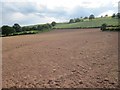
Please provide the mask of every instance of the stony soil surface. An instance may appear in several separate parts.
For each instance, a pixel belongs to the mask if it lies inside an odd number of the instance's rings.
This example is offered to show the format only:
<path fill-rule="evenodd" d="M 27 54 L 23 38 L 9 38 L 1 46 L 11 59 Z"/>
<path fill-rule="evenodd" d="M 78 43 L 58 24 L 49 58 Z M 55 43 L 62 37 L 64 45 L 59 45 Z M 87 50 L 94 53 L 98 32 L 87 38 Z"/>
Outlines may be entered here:
<path fill-rule="evenodd" d="M 3 66 L 2 75 L 3 81 L 2 79 L 3 88 L 9 88 L 13 87 L 22 88 L 114 88 L 118 86 L 118 33 L 116 32 L 103 32 L 98 29 L 77 29 L 73 30 L 71 29 L 67 30 L 63 29 L 65 30 L 52 30 L 54 31 L 33 35 L 26 35 L 7 37 L 3 37 L 3 46 L 2 50 L 3 56 Z"/>

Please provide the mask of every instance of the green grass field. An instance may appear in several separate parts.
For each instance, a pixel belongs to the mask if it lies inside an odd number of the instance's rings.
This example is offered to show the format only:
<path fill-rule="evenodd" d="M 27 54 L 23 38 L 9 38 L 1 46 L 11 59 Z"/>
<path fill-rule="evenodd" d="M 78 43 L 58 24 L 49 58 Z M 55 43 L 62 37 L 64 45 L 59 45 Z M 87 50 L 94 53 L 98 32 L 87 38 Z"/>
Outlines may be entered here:
<path fill-rule="evenodd" d="M 102 18 L 98 18 L 91 20 L 84 20 L 83 22 L 71 23 L 57 23 L 55 27 L 53 28 L 59 28 L 57 29 L 61 28 L 59 29 L 66 28 L 92 28 L 99 27 L 104 23 L 108 24 L 106 25 L 110 25 L 117 26 L 118 24 L 118 19 L 109 17 L 106 17 Z"/>

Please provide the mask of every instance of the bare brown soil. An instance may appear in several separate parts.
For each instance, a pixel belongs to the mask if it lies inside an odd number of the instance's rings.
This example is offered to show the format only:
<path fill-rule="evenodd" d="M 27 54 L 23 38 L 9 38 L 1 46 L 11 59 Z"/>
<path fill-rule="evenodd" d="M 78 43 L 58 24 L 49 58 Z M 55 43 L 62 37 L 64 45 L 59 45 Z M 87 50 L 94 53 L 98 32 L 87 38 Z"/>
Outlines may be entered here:
<path fill-rule="evenodd" d="M 2 76 L 3 80 L 2 79 L 3 88 L 17 87 L 18 88 L 46 88 L 44 87 L 51 88 L 106 88 L 114 88 L 118 86 L 118 33 L 116 32 L 103 32 L 98 29 L 77 29 L 73 30 L 71 29 L 67 30 L 54 30 L 53 31 L 34 35 L 13 36 L 11 37 L 3 37 L 3 51 L 2 49 L 3 55 L 3 72 Z"/>

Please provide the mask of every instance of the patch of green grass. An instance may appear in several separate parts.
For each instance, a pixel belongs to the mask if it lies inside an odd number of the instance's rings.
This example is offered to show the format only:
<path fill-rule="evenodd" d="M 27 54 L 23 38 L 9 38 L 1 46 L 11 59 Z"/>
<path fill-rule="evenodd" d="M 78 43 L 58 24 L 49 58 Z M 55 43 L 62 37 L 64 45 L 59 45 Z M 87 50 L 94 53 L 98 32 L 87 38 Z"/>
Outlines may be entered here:
<path fill-rule="evenodd" d="M 103 18 L 98 18 L 91 20 L 84 20 L 83 22 L 71 23 L 61 23 L 55 24 L 57 25 L 53 28 L 92 28 L 93 26 L 93 28 L 97 27 L 101 27 L 102 24 L 105 23 L 108 25 L 113 25 L 114 26 L 118 25 L 118 19 L 109 17 L 105 17 Z"/>
<path fill-rule="evenodd" d="M 17 32 L 12 35 L 22 35 L 31 34 L 35 34 L 39 32 L 40 31 L 34 30 L 30 31 L 27 31 Z"/>
<path fill-rule="evenodd" d="M 27 31 L 17 32 L 12 35 L 22 35 L 31 34 L 35 34 L 45 32 L 51 31 L 49 29 L 45 29 L 40 31 L 39 30 L 35 30 Z"/>

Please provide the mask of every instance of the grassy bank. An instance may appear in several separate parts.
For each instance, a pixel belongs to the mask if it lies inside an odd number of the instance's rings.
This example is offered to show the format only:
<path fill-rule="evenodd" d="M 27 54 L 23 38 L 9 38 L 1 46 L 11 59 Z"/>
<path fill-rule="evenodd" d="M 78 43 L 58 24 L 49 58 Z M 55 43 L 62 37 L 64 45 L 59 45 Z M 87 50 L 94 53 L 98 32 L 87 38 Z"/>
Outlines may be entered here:
<path fill-rule="evenodd" d="M 71 23 L 57 23 L 55 27 L 53 28 L 60 29 L 64 28 L 62 29 L 66 28 L 64 29 L 68 28 L 67 29 L 71 28 L 75 29 L 73 28 L 96 28 L 101 27 L 102 24 L 105 23 L 109 26 L 112 25 L 113 26 L 117 26 L 118 24 L 118 19 L 109 17 L 106 17 L 102 18 L 96 18 L 91 20 L 87 19 L 86 18 L 83 22 Z"/>

